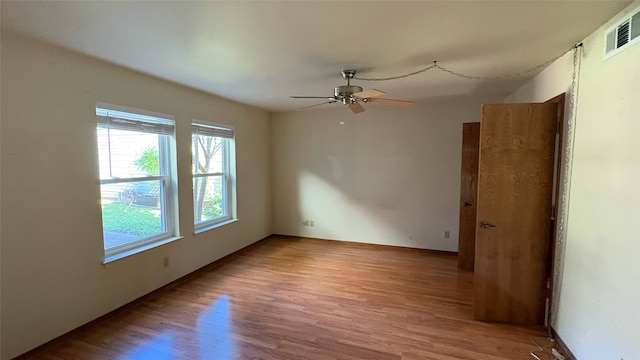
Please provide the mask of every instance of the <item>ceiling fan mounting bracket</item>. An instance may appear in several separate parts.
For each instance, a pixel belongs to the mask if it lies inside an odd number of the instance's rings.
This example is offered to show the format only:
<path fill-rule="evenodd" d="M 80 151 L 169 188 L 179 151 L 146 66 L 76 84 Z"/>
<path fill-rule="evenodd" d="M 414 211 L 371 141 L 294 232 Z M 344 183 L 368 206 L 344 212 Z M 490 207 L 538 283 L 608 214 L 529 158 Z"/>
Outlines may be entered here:
<path fill-rule="evenodd" d="M 342 72 L 341 72 L 344 79 L 348 81 L 353 78 L 355 77 L 356 71 L 354 70 L 342 70 Z"/>

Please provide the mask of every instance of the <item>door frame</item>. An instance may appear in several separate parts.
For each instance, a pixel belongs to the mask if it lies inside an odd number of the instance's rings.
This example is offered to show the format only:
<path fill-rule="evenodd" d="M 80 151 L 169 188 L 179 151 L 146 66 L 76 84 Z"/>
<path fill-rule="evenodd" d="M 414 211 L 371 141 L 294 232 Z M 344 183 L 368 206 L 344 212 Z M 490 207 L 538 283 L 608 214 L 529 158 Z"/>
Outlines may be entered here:
<path fill-rule="evenodd" d="M 553 298 L 555 286 L 556 256 L 557 248 L 557 234 L 559 205 L 561 196 L 561 189 L 560 185 L 563 173 L 562 172 L 563 154 L 565 150 L 564 137 L 564 123 L 565 103 L 566 93 L 562 93 L 547 100 L 543 103 L 558 103 L 557 124 L 556 134 L 557 140 L 554 159 L 555 163 L 554 174 L 554 181 L 555 185 L 553 190 L 552 205 L 552 226 L 550 246 L 550 257 L 547 302 L 547 313 L 545 316 L 545 325 L 551 328 L 551 314 L 554 298 Z"/>
<path fill-rule="evenodd" d="M 477 202 L 478 168 L 479 164 L 480 122 L 462 123 L 463 128 L 462 143 L 461 170 L 460 198 L 459 209 L 458 265 L 458 269 L 474 272 L 475 252 L 476 210 Z M 471 233 L 464 231 L 463 225 L 469 225 L 469 222 L 473 224 Z M 469 195 L 466 190 L 473 190 L 473 199 L 463 198 L 463 195 Z M 463 221 L 468 219 L 465 215 L 469 215 L 470 211 L 473 215 L 472 221 Z M 474 146 L 473 154 L 469 154 L 471 150 L 471 146 Z M 469 161 L 469 155 L 473 158 L 474 162 Z"/>

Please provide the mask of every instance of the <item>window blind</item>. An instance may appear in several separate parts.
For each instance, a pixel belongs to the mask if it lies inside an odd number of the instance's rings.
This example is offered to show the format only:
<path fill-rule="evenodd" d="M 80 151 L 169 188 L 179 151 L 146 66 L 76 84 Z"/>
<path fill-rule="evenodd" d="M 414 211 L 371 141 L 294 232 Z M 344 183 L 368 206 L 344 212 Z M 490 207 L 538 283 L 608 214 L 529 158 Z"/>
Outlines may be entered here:
<path fill-rule="evenodd" d="M 216 137 L 223 138 L 232 139 L 234 136 L 234 129 L 208 125 L 196 123 L 192 123 L 192 134 L 199 135 Z"/>
<path fill-rule="evenodd" d="M 173 120 L 122 112 L 103 109 L 96 109 L 97 122 L 99 127 L 118 130 L 132 131 L 165 135 L 173 135 L 174 131 L 174 122 Z"/>

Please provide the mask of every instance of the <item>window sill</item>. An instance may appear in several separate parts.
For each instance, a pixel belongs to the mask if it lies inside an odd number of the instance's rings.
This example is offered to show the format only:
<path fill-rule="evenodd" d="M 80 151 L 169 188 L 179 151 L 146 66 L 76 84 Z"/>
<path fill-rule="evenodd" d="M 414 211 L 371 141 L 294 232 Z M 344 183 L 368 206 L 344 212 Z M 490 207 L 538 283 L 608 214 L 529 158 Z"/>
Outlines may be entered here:
<path fill-rule="evenodd" d="M 172 237 L 156 241 L 136 248 L 125 251 L 112 255 L 106 256 L 102 264 L 107 264 L 142 252 L 164 245 L 183 238 L 183 236 L 178 236 L 176 237 Z"/>
<path fill-rule="evenodd" d="M 194 230 L 194 234 L 199 234 L 213 229 L 227 225 L 238 221 L 238 219 L 235 219 L 231 218 L 233 219 L 228 219 L 202 228 L 196 229 Z"/>

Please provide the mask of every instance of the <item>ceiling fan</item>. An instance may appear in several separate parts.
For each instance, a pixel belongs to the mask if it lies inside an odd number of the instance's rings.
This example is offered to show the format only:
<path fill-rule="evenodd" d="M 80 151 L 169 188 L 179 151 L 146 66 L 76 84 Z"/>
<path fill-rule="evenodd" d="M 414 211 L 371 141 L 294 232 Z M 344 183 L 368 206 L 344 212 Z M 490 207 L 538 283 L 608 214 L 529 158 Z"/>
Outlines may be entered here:
<path fill-rule="evenodd" d="M 390 99 L 378 98 L 379 96 L 386 95 L 386 93 L 375 89 L 363 90 L 362 87 L 350 84 L 350 80 L 355 76 L 356 70 L 343 70 L 341 73 L 343 78 L 348 81 L 346 85 L 335 87 L 334 96 L 290 96 L 291 98 L 304 99 L 324 99 L 328 101 L 301 108 L 300 110 L 322 105 L 332 103 L 341 103 L 348 106 L 353 113 L 360 113 L 366 110 L 360 103 L 377 103 L 394 106 L 407 106 L 414 103 L 409 101 Z"/>

